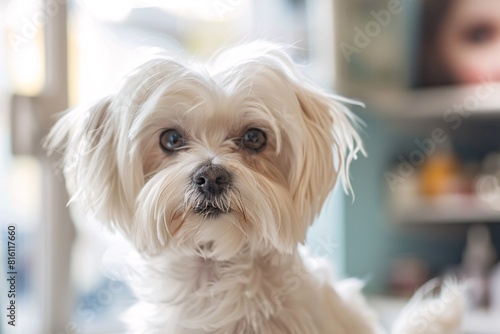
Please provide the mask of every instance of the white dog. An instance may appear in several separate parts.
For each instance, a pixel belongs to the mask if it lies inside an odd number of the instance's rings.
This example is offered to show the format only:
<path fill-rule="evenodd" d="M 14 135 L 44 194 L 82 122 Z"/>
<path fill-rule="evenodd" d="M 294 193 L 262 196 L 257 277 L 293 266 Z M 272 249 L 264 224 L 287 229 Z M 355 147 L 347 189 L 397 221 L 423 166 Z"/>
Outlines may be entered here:
<path fill-rule="evenodd" d="M 63 148 L 65 177 L 71 194 L 102 221 L 123 232 L 141 254 L 136 278 L 131 284 L 141 302 L 127 314 L 130 332 L 152 334 L 236 333 L 275 334 L 282 333 L 305 334 L 345 333 L 364 334 L 384 332 L 359 292 L 362 286 L 353 280 L 335 283 L 328 275 L 307 269 L 296 247 L 304 241 L 307 231 L 339 176 L 349 190 L 348 168 L 352 159 L 363 150 L 360 138 L 355 130 L 356 118 L 333 96 L 326 93 L 300 73 L 282 47 L 256 42 L 224 51 L 206 65 L 168 56 L 156 56 L 126 77 L 121 87 L 89 108 L 77 108 L 66 113 L 53 128 L 48 141 L 49 149 Z M 448 294 L 446 307 L 439 312 L 429 313 L 433 301 L 446 302 L 438 298 L 413 305 L 404 312 L 393 329 L 393 333 L 452 333 L 459 325 L 463 299 L 446 285 L 440 296 Z"/>

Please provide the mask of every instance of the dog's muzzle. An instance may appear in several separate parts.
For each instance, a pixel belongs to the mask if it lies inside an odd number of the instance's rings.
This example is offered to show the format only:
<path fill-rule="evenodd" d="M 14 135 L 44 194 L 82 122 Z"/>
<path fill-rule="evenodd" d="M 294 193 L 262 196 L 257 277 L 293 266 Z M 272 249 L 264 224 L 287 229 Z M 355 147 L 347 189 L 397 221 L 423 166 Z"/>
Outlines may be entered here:
<path fill-rule="evenodd" d="M 193 185 L 202 199 L 194 208 L 194 212 L 206 215 L 216 215 L 229 211 L 229 207 L 224 202 L 223 195 L 227 192 L 231 185 L 231 175 L 223 166 L 214 164 L 207 164 L 199 167 L 192 176 L 192 181 Z"/>

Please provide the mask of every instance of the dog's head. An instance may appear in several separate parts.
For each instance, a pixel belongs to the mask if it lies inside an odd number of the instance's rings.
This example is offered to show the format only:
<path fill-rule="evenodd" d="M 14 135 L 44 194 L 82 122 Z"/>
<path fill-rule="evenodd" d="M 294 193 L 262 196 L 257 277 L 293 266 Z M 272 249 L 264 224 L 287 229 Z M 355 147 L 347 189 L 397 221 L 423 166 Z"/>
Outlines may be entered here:
<path fill-rule="evenodd" d="M 48 148 L 63 147 L 65 175 L 71 194 L 99 218 L 124 232 L 140 251 L 154 254 L 165 248 L 220 259 L 229 259 L 246 246 L 250 250 L 274 249 L 280 252 L 292 252 L 298 243 L 304 240 L 308 226 L 319 212 L 326 197 L 340 175 L 349 188 L 348 165 L 362 147 L 360 139 L 354 128 L 355 118 L 346 108 L 302 75 L 282 48 L 263 43 L 252 43 L 223 52 L 205 66 L 166 56 L 156 57 L 138 68 L 125 79 L 123 85 L 116 92 L 89 108 L 78 108 L 68 112 L 59 120 L 49 135 Z"/>

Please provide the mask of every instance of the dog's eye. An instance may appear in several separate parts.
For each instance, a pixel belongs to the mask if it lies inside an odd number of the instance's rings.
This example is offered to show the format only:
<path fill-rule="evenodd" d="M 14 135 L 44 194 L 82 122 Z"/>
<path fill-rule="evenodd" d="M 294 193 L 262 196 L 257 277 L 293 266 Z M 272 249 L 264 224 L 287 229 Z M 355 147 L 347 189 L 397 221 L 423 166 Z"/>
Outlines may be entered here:
<path fill-rule="evenodd" d="M 185 141 L 181 134 L 176 130 L 172 129 L 170 129 L 163 132 L 160 137 L 160 145 L 163 150 L 169 152 L 175 151 L 185 145 Z"/>
<path fill-rule="evenodd" d="M 255 151 L 259 151 L 263 149 L 265 147 L 266 143 L 266 137 L 265 133 L 261 130 L 257 129 L 250 129 L 243 135 L 242 140 L 242 144 L 248 149 Z"/>

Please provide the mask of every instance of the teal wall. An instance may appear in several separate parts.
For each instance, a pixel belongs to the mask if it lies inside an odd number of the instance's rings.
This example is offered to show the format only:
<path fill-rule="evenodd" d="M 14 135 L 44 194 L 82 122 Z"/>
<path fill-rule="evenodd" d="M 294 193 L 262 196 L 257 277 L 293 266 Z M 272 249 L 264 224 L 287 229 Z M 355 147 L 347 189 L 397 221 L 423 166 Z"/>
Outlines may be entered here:
<path fill-rule="evenodd" d="M 385 192 L 383 175 L 387 167 L 388 162 L 394 149 L 394 136 L 389 128 L 373 117 L 368 110 L 364 111 L 358 109 L 357 113 L 366 123 L 366 133 L 363 137 L 368 157 L 356 160 L 351 167 L 351 179 L 355 197 L 354 203 L 351 199 L 345 200 L 345 267 L 347 276 L 367 278 L 367 290 L 378 291 L 382 290 L 384 286 L 384 281 L 389 265 L 387 260 L 389 252 L 390 233 L 386 215 L 384 197 Z"/>
<path fill-rule="evenodd" d="M 321 213 L 315 222 L 310 228 L 308 232 L 306 245 L 313 256 L 325 258 L 331 261 L 338 277 L 344 277 L 346 273 L 345 263 L 346 257 L 345 251 L 346 247 L 345 236 L 345 196 L 341 186 L 337 185 L 334 190 L 327 200 L 323 208 Z"/>

